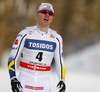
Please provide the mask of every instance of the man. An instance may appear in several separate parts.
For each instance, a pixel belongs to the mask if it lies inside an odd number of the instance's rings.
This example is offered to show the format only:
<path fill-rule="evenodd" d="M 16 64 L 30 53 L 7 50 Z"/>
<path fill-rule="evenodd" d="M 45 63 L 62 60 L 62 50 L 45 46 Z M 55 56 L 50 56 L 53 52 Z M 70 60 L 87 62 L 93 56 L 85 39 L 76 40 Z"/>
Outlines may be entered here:
<path fill-rule="evenodd" d="M 56 65 L 57 75 L 58 73 L 59 82 L 57 86 L 59 89 L 60 87 L 59 92 L 65 92 L 66 87 L 65 84 L 65 69 L 63 61 L 62 39 L 60 35 L 55 31 L 49 28 L 54 16 L 54 12 L 53 7 L 51 4 L 47 3 L 43 3 L 39 6 L 38 10 L 36 18 L 37 18 L 37 26 L 27 27 L 19 33 L 12 47 L 8 62 L 8 67 L 11 81 L 12 91 L 15 92 L 51 92 L 50 85 L 50 78 L 49 80 L 50 74 L 50 67 L 52 60 L 53 56 L 54 57 Z M 20 65 L 19 63 L 20 69 L 18 79 L 16 76 L 16 66 L 19 55 L 20 57 Z"/>

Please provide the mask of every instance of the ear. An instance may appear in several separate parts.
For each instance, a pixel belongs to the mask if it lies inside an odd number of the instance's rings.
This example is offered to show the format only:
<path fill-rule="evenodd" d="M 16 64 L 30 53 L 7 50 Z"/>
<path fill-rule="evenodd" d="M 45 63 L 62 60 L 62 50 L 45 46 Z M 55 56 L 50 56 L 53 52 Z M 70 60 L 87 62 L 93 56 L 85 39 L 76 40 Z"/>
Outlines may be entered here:
<path fill-rule="evenodd" d="M 52 20 L 54 17 L 55 16 L 52 16 Z"/>
<path fill-rule="evenodd" d="M 52 16 L 52 18 L 51 23 L 53 20 L 54 16 Z"/>
<path fill-rule="evenodd" d="M 38 13 L 36 16 L 36 21 L 38 18 Z"/>
<path fill-rule="evenodd" d="M 38 14 L 37 13 L 36 18 L 38 18 Z"/>

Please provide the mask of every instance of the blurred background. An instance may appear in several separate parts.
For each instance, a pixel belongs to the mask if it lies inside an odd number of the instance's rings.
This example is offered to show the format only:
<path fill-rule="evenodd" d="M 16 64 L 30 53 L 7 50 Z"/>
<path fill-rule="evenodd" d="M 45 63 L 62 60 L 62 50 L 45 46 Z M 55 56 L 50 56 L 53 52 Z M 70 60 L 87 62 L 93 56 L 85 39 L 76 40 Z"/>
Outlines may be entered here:
<path fill-rule="evenodd" d="M 22 30 L 27 26 L 31 26 L 36 25 L 36 17 L 38 6 L 43 2 L 47 2 L 52 4 L 54 8 L 55 12 L 55 15 L 52 23 L 50 27 L 55 30 L 62 36 L 64 45 L 64 60 L 67 72 L 66 73 L 66 84 L 68 85 L 68 89 L 67 92 L 100 92 L 100 87 L 99 89 L 100 81 L 100 0 L 0 0 L 0 82 L 1 80 L 0 87 L 0 91 L 5 92 L 11 92 L 10 87 L 10 82 L 7 68 L 7 64 L 11 48 L 14 41 L 18 33 Z M 56 75 L 54 71 L 51 75 L 52 82 L 55 81 L 54 85 L 51 85 L 52 89 L 52 92 L 58 92 L 55 87 L 58 81 L 56 77 L 58 76 Z"/>

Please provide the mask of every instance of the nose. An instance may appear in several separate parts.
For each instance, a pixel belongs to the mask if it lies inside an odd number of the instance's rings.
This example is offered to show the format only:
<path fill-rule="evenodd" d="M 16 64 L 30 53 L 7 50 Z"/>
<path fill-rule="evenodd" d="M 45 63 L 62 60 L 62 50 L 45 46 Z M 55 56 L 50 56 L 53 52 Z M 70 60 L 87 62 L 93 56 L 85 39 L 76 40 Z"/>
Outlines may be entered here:
<path fill-rule="evenodd" d="M 46 13 L 46 16 L 49 16 L 49 13 Z"/>

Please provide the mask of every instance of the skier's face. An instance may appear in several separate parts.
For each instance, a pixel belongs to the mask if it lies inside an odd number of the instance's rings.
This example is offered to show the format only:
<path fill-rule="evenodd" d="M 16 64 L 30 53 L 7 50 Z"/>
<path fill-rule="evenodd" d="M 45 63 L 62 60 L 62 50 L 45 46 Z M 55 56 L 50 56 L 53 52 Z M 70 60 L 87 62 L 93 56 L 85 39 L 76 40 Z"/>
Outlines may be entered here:
<path fill-rule="evenodd" d="M 42 9 L 37 15 L 37 24 L 38 24 L 43 27 L 49 27 L 49 26 L 51 23 L 53 18 L 53 14 L 55 14 L 50 10 L 52 9 L 46 8 Z M 50 13 L 50 11 L 51 11 L 51 12 Z"/>

